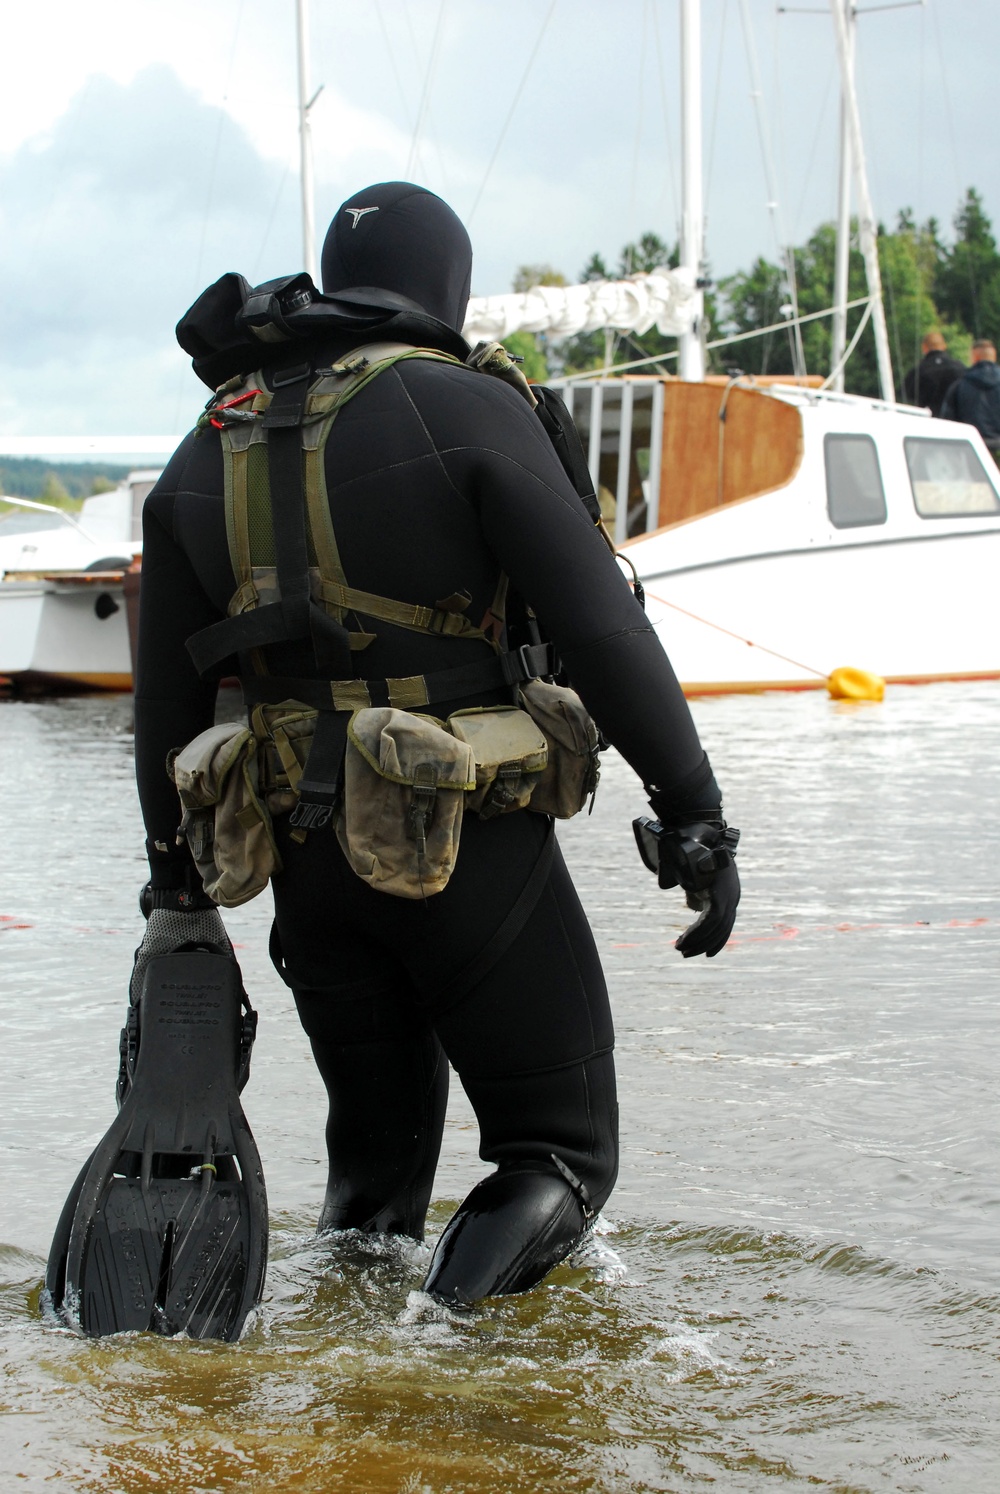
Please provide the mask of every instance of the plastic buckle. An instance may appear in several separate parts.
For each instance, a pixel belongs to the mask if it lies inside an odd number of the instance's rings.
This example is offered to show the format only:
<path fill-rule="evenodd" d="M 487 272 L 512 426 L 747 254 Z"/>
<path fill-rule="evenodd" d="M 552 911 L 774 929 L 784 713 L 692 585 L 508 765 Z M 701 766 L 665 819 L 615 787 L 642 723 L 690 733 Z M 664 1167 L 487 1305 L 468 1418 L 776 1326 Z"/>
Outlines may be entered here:
<path fill-rule="evenodd" d="M 289 369 L 276 371 L 271 378 L 272 391 L 281 388 L 300 382 L 308 378 L 311 372 L 311 364 L 304 364 L 296 365 Z"/>
<path fill-rule="evenodd" d="M 291 827 L 304 831 L 320 830 L 330 823 L 333 815 L 333 806 L 301 799 L 290 814 L 289 823 Z"/>

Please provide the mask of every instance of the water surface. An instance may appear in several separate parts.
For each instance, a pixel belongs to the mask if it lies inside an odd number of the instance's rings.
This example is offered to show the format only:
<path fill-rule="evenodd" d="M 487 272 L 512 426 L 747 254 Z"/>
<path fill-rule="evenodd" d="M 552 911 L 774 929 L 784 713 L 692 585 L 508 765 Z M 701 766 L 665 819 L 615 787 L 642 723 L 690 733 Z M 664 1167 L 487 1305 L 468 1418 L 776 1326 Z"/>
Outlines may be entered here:
<path fill-rule="evenodd" d="M 561 827 L 563 845 L 598 933 L 617 1014 L 623 1145 L 622 1176 L 595 1241 L 537 1291 L 456 1320 L 417 1294 L 429 1249 L 313 1236 L 324 1183 L 322 1093 L 286 992 L 266 961 L 267 899 L 226 916 L 261 1020 L 246 1108 L 262 1152 L 272 1208 L 272 1262 L 262 1315 L 238 1347 L 136 1337 L 86 1343 L 40 1322 L 36 1295 L 57 1210 L 82 1159 L 110 1122 L 125 982 L 142 925 L 134 899 L 144 876 L 127 698 L 0 704 L 4 861 L 0 892 L 0 981 L 6 1101 L 0 1143 L 0 1454 L 12 1488 L 93 1491 L 385 1491 L 390 1494 L 517 1490 L 982 1491 L 996 1486 L 1000 1278 L 996 995 L 1000 922 L 1000 830 L 991 806 L 1000 738 L 1000 685 L 891 689 L 883 706 L 837 706 L 818 695 L 728 698 L 694 703 L 699 725 L 744 838 L 740 855 L 746 890 L 737 937 L 718 960 L 682 962 L 670 947 L 685 919 L 677 894 L 659 892 L 634 853 L 628 821 L 645 808 L 637 782 L 621 761 L 608 760 L 594 815 Z M 454 1094 L 432 1214 L 432 1239 L 481 1171 L 469 1107 Z"/>

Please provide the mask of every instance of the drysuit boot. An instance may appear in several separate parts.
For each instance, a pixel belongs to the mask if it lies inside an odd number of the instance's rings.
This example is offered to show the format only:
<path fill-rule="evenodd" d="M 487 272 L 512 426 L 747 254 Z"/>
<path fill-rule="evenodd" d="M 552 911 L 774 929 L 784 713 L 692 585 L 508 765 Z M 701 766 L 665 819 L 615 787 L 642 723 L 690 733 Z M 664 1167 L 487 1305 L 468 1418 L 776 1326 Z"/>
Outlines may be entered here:
<path fill-rule="evenodd" d="M 585 1233 L 593 1217 L 583 1185 L 567 1171 L 515 1166 L 503 1167 L 475 1187 L 448 1224 L 437 1245 L 424 1288 L 429 1295 L 449 1305 L 464 1306 L 486 1297 L 524 1292 L 534 1286 L 568 1254 Z"/>

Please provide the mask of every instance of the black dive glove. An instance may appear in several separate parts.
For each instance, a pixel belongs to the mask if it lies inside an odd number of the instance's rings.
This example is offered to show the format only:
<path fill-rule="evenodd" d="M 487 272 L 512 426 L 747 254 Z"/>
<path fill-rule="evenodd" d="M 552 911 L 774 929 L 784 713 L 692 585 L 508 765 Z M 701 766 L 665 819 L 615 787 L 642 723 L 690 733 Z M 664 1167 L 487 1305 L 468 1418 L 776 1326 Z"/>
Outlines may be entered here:
<path fill-rule="evenodd" d="M 200 888 L 196 891 L 185 889 L 159 889 L 147 884 L 140 893 L 140 908 L 148 922 L 142 942 L 135 953 L 135 962 L 130 985 L 130 1001 L 134 1005 L 140 996 L 146 967 L 151 958 L 175 952 L 184 947 L 196 945 L 235 959 L 232 945 L 217 907 Z"/>
<path fill-rule="evenodd" d="M 740 898 L 740 883 L 734 860 L 740 831 L 726 826 L 722 817 L 696 821 L 667 828 L 659 821 L 643 816 L 632 822 L 638 848 L 644 864 L 658 876 L 659 886 L 665 889 L 680 885 L 685 892 L 688 907 L 700 914 L 697 920 L 677 939 L 675 947 L 686 959 L 703 953 L 710 959 L 722 950 L 732 931 Z"/>

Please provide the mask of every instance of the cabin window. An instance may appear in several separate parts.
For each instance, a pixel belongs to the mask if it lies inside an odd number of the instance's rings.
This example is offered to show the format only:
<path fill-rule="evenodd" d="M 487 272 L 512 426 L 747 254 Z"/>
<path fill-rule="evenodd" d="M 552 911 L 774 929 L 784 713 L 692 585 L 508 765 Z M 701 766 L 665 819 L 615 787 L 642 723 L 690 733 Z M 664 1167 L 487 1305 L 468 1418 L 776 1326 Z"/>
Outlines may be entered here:
<path fill-rule="evenodd" d="M 909 437 L 903 441 L 916 510 L 924 518 L 994 515 L 1000 511 L 1000 501 L 995 488 L 970 442 L 937 438 Z"/>
<path fill-rule="evenodd" d="M 884 524 L 887 516 L 884 492 L 874 439 L 866 435 L 846 434 L 832 434 L 825 437 L 824 446 L 827 487 L 827 506 L 831 523 L 838 528 Z"/>

